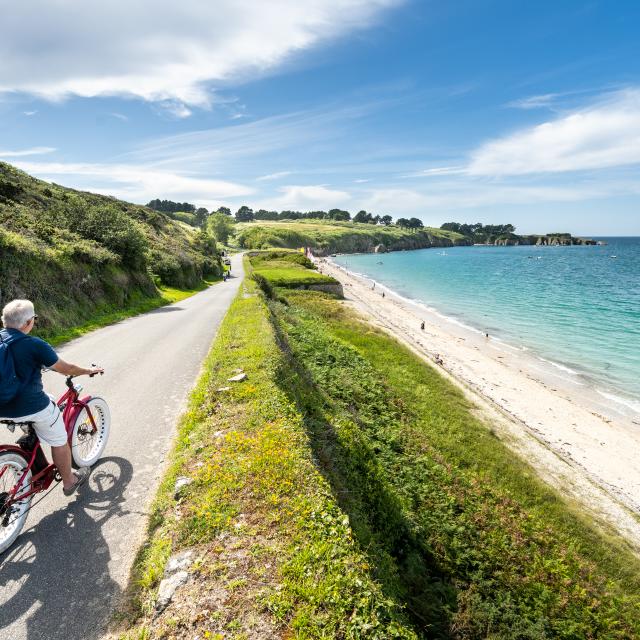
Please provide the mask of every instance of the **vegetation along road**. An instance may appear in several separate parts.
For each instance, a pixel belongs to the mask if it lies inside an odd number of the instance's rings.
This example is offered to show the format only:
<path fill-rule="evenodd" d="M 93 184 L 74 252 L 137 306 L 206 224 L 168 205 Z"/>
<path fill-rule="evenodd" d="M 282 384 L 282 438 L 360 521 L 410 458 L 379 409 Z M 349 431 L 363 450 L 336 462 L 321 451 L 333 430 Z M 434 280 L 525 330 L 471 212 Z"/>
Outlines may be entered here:
<path fill-rule="evenodd" d="M 66 345 L 60 351 L 67 360 L 85 364 L 98 363 L 107 369 L 103 378 L 82 381 L 89 393 L 106 397 L 112 411 L 112 430 L 104 458 L 96 465 L 88 486 L 82 488 L 78 496 L 67 500 L 58 488 L 30 513 L 26 529 L 13 548 L 0 558 L 0 640 L 51 640 L 75 638 L 89 639 L 99 637 L 109 617 L 114 602 L 126 587 L 130 567 L 143 536 L 148 504 L 156 489 L 165 455 L 171 444 L 176 422 L 219 325 L 242 280 L 242 259 L 237 256 L 232 259 L 233 277 L 183 301 L 96 331 Z M 48 392 L 59 394 L 63 388 L 63 377 L 50 373 L 44 377 Z"/>

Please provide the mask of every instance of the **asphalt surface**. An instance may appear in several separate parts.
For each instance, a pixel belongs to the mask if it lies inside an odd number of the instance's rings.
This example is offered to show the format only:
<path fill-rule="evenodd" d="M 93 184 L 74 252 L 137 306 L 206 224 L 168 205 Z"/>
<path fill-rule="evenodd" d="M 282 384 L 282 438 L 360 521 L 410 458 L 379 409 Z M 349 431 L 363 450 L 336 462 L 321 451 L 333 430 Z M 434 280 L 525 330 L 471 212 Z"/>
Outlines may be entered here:
<path fill-rule="evenodd" d="M 104 377 L 79 379 L 86 393 L 104 397 L 110 406 L 112 419 L 110 439 L 102 459 L 95 466 L 89 484 L 69 499 L 64 497 L 60 485 L 30 512 L 23 532 L 12 548 L 0 556 L 0 640 L 89 640 L 101 637 L 116 600 L 127 585 L 131 565 L 144 535 L 147 511 L 162 474 L 164 458 L 171 445 L 177 422 L 221 321 L 237 291 L 242 278 L 241 256 L 232 258 L 233 277 L 183 301 L 93 332 L 66 345 L 58 351 L 63 359 L 85 367 L 95 362 L 106 369 Z M 49 372 L 45 376 L 46 390 L 59 396 L 64 389 L 64 377 Z M 1 442 L 13 440 L 7 429 L 0 433 Z"/>

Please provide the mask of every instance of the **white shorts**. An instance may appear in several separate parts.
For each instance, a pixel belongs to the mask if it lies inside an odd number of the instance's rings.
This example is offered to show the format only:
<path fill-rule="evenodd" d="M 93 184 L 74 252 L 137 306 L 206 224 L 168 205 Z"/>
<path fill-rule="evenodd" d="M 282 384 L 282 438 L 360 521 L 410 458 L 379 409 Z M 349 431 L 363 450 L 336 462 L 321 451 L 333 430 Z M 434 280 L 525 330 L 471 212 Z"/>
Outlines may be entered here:
<path fill-rule="evenodd" d="M 67 443 L 67 435 L 62 414 L 55 401 L 51 399 L 50 403 L 42 410 L 34 414 L 12 419 L 16 422 L 33 422 L 34 429 L 41 443 L 56 447 L 62 446 Z"/>

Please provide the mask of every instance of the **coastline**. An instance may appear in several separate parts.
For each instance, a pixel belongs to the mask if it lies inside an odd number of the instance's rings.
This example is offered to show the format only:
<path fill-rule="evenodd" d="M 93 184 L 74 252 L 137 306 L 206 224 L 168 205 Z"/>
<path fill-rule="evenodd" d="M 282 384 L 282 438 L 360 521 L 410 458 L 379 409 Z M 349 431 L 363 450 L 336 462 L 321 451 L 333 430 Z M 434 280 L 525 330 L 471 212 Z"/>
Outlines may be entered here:
<path fill-rule="evenodd" d="M 636 454 L 640 445 L 640 427 L 630 417 L 616 411 L 604 398 L 598 403 L 591 388 L 571 380 L 572 376 L 558 364 L 544 361 L 495 338 L 485 338 L 482 333 L 377 284 L 373 290 L 371 279 L 355 274 L 325 258 L 314 258 L 321 271 L 342 282 L 346 300 L 374 322 L 438 368 L 461 388 L 482 413 L 498 436 L 537 470 L 542 477 L 595 518 L 608 533 L 614 532 L 626 539 L 636 552 L 640 553 L 640 463 Z M 424 330 L 419 329 L 422 321 L 426 324 Z"/>

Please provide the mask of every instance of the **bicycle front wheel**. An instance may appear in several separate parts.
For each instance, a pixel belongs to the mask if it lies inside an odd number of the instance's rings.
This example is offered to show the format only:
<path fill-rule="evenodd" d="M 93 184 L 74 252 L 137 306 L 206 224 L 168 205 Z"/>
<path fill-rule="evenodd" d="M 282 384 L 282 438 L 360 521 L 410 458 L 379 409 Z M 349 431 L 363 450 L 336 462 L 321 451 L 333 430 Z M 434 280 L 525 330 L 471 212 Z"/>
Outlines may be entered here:
<path fill-rule="evenodd" d="M 28 466 L 27 460 L 20 454 L 9 451 L 2 451 L 0 455 L 0 554 L 8 549 L 21 533 L 27 516 L 32 496 L 28 496 L 22 499 L 19 497 L 31 489 L 32 475 L 30 469 L 25 475 L 13 501 L 9 501 L 9 494 L 19 482 Z"/>
<path fill-rule="evenodd" d="M 99 397 L 93 397 L 87 402 L 87 406 L 78 414 L 72 431 L 71 446 L 73 461 L 77 467 L 85 467 L 92 466 L 101 456 L 106 446 L 109 434 L 111 421 L 109 408 L 105 400 Z M 93 419 L 93 425 L 89 416 L 89 410 Z"/>

